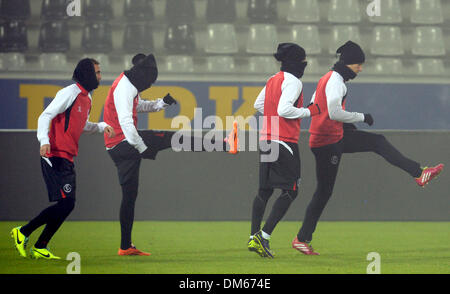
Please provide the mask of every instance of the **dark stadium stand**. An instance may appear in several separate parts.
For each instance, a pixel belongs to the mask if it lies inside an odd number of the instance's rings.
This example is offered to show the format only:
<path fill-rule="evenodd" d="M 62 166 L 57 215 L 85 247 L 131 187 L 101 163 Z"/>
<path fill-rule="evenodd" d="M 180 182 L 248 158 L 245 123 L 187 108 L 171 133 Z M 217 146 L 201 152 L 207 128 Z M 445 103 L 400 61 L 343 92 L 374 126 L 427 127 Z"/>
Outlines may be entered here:
<path fill-rule="evenodd" d="M 0 10 L 0 19 L 9 20 L 25 20 L 29 19 L 31 13 L 30 2 L 29 0 L 3 0 L 1 1 Z"/>
<path fill-rule="evenodd" d="M 377 76 L 409 77 L 426 76 L 450 76 L 450 1 L 434 0 L 381 0 L 381 16 L 369 16 L 366 11 L 369 1 L 363 0 L 134 0 L 81 0 L 81 16 L 68 17 L 66 9 L 71 0 L 0 0 L 0 52 L 0 59 L 5 59 L 5 53 L 21 54 L 27 69 L 40 67 L 41 54 L 50 50 L 63 51 L 68 62 L 73 63 L 86 54 L 100 54 L 110 62 L 102 67 L 104 72 L 115 72 L 122 67 L 127 55 L 139 52 L 153 52 L 161 62 L 161 72 L 174 73 L 246 73 L 250 75 L 272 72 L 278 65 L 270 58 L 279 42 L 297 42 L 307 49 L 309 63 L 306 73 L 319 74 L 328 68 L 335 61 L 335 51 L 341 44 L 350 39 L 360 43 L 367 53 L 366 74 Z M 14 70 L 20 72 L 23 68 L 15 66 L 8 68 L 3 61 L 0 71 Z M 60 31 L 54 34 L 51 30 Z M 67 20 L 64 24 L 59 20 Z"/>
<path fill-rule="evenodd" d="M 146 21 L 152 20 L 154 16 L 153 0 L 125 0 L 123 9 L 125 18 L 126 18 L 127 22 Z"/>
<path fill-rule="evenodd" d="M 46 53 L 65 52 L 70 49 L 70 37 L 67 33 L 68 29 L 67 21 L 48 21 L 50 22 L 43 23 L 40 30 L 39 41 L 39 47 L 40 51 Z"/>

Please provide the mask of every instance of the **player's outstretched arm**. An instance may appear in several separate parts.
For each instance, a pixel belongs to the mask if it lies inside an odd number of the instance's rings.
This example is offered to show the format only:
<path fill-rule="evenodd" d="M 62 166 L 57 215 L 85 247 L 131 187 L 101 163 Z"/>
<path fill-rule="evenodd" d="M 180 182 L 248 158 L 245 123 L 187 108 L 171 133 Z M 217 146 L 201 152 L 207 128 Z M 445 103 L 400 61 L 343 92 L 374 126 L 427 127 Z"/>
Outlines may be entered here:
<path fill-rule="evenodd" d="M 155 100 L 144 100 L 139 97 L 139 100 L 137 108 L 137 112 L 157 112 L 165 109 L 169 106 L 175 104 L 177 104 L 177 102 L 169 93 L 163 98 L 159 98 Z"/>

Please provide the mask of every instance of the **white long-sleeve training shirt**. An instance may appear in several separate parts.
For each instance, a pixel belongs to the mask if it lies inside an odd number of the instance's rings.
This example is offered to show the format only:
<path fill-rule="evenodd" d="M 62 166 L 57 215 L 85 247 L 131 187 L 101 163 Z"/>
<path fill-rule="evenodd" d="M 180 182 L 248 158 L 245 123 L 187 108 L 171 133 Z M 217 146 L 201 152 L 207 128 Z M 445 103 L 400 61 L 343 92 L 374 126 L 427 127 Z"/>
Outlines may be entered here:
<path fill-rule="evenodd" d="M 305 108 L 300 108 L 293 106 L 299 97 L 303 89 L 303 85 L 301 81 L 296 77 L 290 73 L 284 71 L 284 79 L 282 83 L 281 88 L 282 94 L 281 94 L 277 110 L 278 115 L 287 119 L 293 119 L 309 117 L 310 113 L 309 109 Z M 264 106 L 266 90 L 266 86 L 265 85 L 259 94 L 254 104 L 254 108 L 264 115 Z"/>
<path fill-rule="evenodd" d="M 125 75 L 123 75 L 113 92 L 115 109 L 117 113 L 118 121 L 122 130 L 124 137 L 122 141 L 125 140 L 131 145 L 135 147 L 140 153 L 144 152 L 147 148 L 143 140 L 138 133 L 137 128 L 135 125 L 133 116 L 134 112 L 134 100 L 136 96 L 138 100 L 136 108 L 136 112 L 155 112 L 163 110 L 169 105 L 163 102 L 162 98 L 150 101 L 141 99 L 140 95 L 137 90 Z"/>
<path fill-rule="evenodd" d="M 254 104 L 254 108 L 259 111 L 259 112 L 268 116 L 275 116 L 277 115 L 285 119 L 278 127 L 280 133 L 277 135 L 284 139 L 282 140 L 272 139 L 271 140 L 284 146 L 293 154 L 292 150 L 283 140 L 285 140 L 289 142 L 298 142 L 298 138 L 300 131 L 300 118 L 310 117 L 311 114 L 309 109 L 301 107 L 303 100 L 302 89 L 303 91 L 303 84 L 299 79 L 290 73 L 286 72 L 280 72 L 270 78 L 259 94 Z M 264 125 L 261 132 L 263 133 L 262 138 L 268 137 L 270 127 Z M 301 99 L 297 105 L 298 106 L 294 106 L 299 99 Z M 266 101 L 266 92 L 269 97 L 267 97 L 268 101 Z M 270 108 L 265 111 L 265 107 L 269 107 Z"/>
<path fill-rule="evenodd" d="M 344 81 L 343 77 L 339 73 L 334 71 L 331 76 L 326 86 L 325 90 L 327 101 L 327 106 L 330 120 L 333 120 L 346 123 L 364 122 L 364 114 L 356 112 L 350 112 L 343 109 L 342 105 L 344 97 L 347 95 L 347 88 Z M 316 92 L 315 91 L 313 95 L 310 103 L 314 103 Z"/>
<path fill-rule="evenodd" d="M 72 84 L 58 91 L 51 103 L 47 106 L 38 119 L 37 137 L 39 141 L 41 146 L 43 145 L 50 144 L 49 134 L 50 126 L 51 121 L 59 114 L 63 113 L 73 104 L 75 100 L 81 92 L 80 88 L 76 84 Z M 93 123 L 95 122 L 89 122 L 89 117 L 85 124 L 83 131 L 86 132 L 97 132 L 102 133 L 107 125 L 108 126 L 105 122 Z M 87 94 L 92 101 L 91 93 Z"/>

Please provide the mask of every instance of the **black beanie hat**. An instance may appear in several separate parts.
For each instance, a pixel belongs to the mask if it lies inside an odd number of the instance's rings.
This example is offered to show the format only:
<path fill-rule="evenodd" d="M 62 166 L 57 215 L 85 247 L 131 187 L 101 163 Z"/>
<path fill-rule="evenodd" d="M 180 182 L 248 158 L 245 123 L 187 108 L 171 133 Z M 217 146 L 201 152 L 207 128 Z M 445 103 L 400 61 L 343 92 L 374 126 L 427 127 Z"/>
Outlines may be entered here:
<path fill-rule="evenodd" d="M 135 65 L 136 65 L 144 59 L 145 59 L 146 55 L 141 53 L 139 53 L 135 55 L 132 59 L 132 64 Z"/>
<path fill-rule="evenodd" d="M 303 61 L 306 57 L 306 53 L 304 49 L 298 45 L 293 43 L 280 43 L 278 46 L 277 51 L 274 55 L 275 59 L 283 63 L 284 62 L 299 61 L 299 62 Z"/>
<path fill-rule="evenodd" d="M 338 60 L 342 62 L 346 65 L 353 64 L 361 64 L 365 62 L 365 55 L 361 47 L 357 44 L 351 41 L 349 41 L 337 49 L 336 53 L 340 55 Z"/>
<path fill-rule="evenodd" d="M 301 78 L 308 63 L 304 61 L 306 57 L 306 53 L 304 49 L 300 46 L 296 44 L 292 43 L 280 43 L 278 46 L 277 51 L 274 55 L 275 59 L 281 62 L 281 71 L 288 72 L 292 74 L 298 78 Z"/>
<path fill-rule="evenodd" d="M 72 79 L 76 82 L 80 84 L 83 88 L 89 92 L 90 92 L 98 87 L 99 83 L 96 76 L 95 69 L 93 61 L 89 58 L 86 58 L 79 61 L 73 73 L 73 75 Z"/>
<path fill-rule="evenodd" d="M 151 87 L 151 86 L 156 80 L 158 75 L 158 71 L 156 61 L 154 55 L 150 54 L 141 60 L 140 61 L 138 55 L 133 58 L 133 62 L 137 62 L 131 69 L 124 72 L 125 75 L 136 88 L 140 92 L 141 92 Z"/>

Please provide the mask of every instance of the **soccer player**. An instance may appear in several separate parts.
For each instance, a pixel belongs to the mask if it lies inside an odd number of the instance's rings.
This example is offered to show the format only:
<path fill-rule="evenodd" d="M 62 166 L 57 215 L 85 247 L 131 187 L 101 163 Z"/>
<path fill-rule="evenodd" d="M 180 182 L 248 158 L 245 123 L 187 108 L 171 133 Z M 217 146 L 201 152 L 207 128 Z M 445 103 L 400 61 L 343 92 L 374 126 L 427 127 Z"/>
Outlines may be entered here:
<path fill-rule="evenodd" d="M 30 249 L 30 257 L 36 259 L 61 259 L 49 251 L 48 243 L 75 206 L 76 178 L 74 166 L 74 158 L 78 153 L 78 143 L 82 132 L 104 132 L 107 137 L 114 137 L 114 130 L 104 122 L 94 123 L 88 121 L 92 101 L 91 92 L 98 87 L 101 77 L 99 63 L 93 59 L 86 58 L 79 61 L 74 71 L 73 76 L 74 83 L 58 91 L 55 97 L 40 116 L 38 122 L 37 137 L 40 143 L 41 168 L 48 192 L 49 201 L 57 203 L 45 209 L 36 217 L 24 226 L 13 228 L 11 234 L 17 250 L 22 257 L 27 257 L 26 248 L 29 237 L 36 229 L 45 224 L 46 225 L 34 246 Z"/>
<path fill-rule="evenodd" d="M 248 249 L 264 257 L 274 258 L 274 254 L 269 245 L 270 236 L 278 223 L 283 217 L 291 204 L 297 196 L 300 179 L 300 158 L 298 144 L 300 132 L 300 123 L 302 118 L 311 117 L 320 113 L 319 106 L 312 104 L 307 108 L 303 108 L 303 86 L 300 79 L 303 75 L 307 64 L 305 50 L 297 44 L 291 43 L 280 43 L 274 56 L 281 64 L 281 70 L 269 79 L 255 101 L 254 107 L 263 115 L 263 126 L 260 132 L 260 142 L 265 141 L 271 150 L 260 152 L 259 177 L 259 186 L 258 193 L 253 202 L 251 228 L 251 235 L 248 244 Z M 267 202 L 276 188 L 282 189 L 281 194 L 275 202 L 262 230 L 260 228 Z M 278 148 L 278 157 L 275 161 L 263 160 L 263 156 L 272 152 L 274 148 Z"/>
<path fill-rule="evenodd" d="M 350 40 L 336 51 L 339 56 L 339 60 L 329 72 L 321 78 L 311 101 L 318 104 L 321 110 L 320 114 L 311 119 L 310 134 L 310 147 L 315 157 L 316 165 L 317 188 L 307 208 L 302 226 L 292 243 L 293 248 L 307 255 L 318 255 L 310 245 L 315 228 L 323 210 L 332 194 L 342 153 L 373 152 L 381 156 L 391 164 L 403 170 L 413 177 L 419 186 L 424 186 L 441 172 L 443 168 L 442 164 L 432 167 L 421 168 L 420 164 L 404 156 L 392 145 L 386 139 L 383 135 L 357 130 L 353 123 L 362 122 L 372 126 L 374 122 L 373 115 L 355 112 L 350 112 L 345 110 L 348 94 L 346 83 L 354 78 L 362 71 L 365 55 L 360 46 Z"/>
<path fill-rule="evenodd" d="M 155 160 L 159 151 L 172 147 L 171 140 L 175 132 L 169 131 L 155 131 L 149 130 L 137 131 L 137 112 L 154 112 L 163 110 L 169 106 L 178 103 L 169 93 L 165 97 L 151 101 L 141 100 L 140 93 L 149 88 L 157 80 L 158 70 L 155 58 L 152 53 L 147 56 L 138 53 L 132 60 L 133 66 L 130 70 L 123 71 L 114 82 L 109 92 L 104 109 L 104 120 L 113 127 L 117 135 L 113 139 L 105 135 L 105 145 L 111 158 L 117 168 L 119 181 L 122 192 L 122 200 L 120 210 L 121 242 L 117 255 L 134 255 L 147 256 L 151 253 L 143 252 L 135 247 L 131 239 L 135 205 L 138 193 L 140 163 L 142 158 Z M 235 135 L 228 142 L 233 143 L 237 141 L 237 131 L 234 131 Z M 224 142 L 225 151 L 227 142 Z"/>

